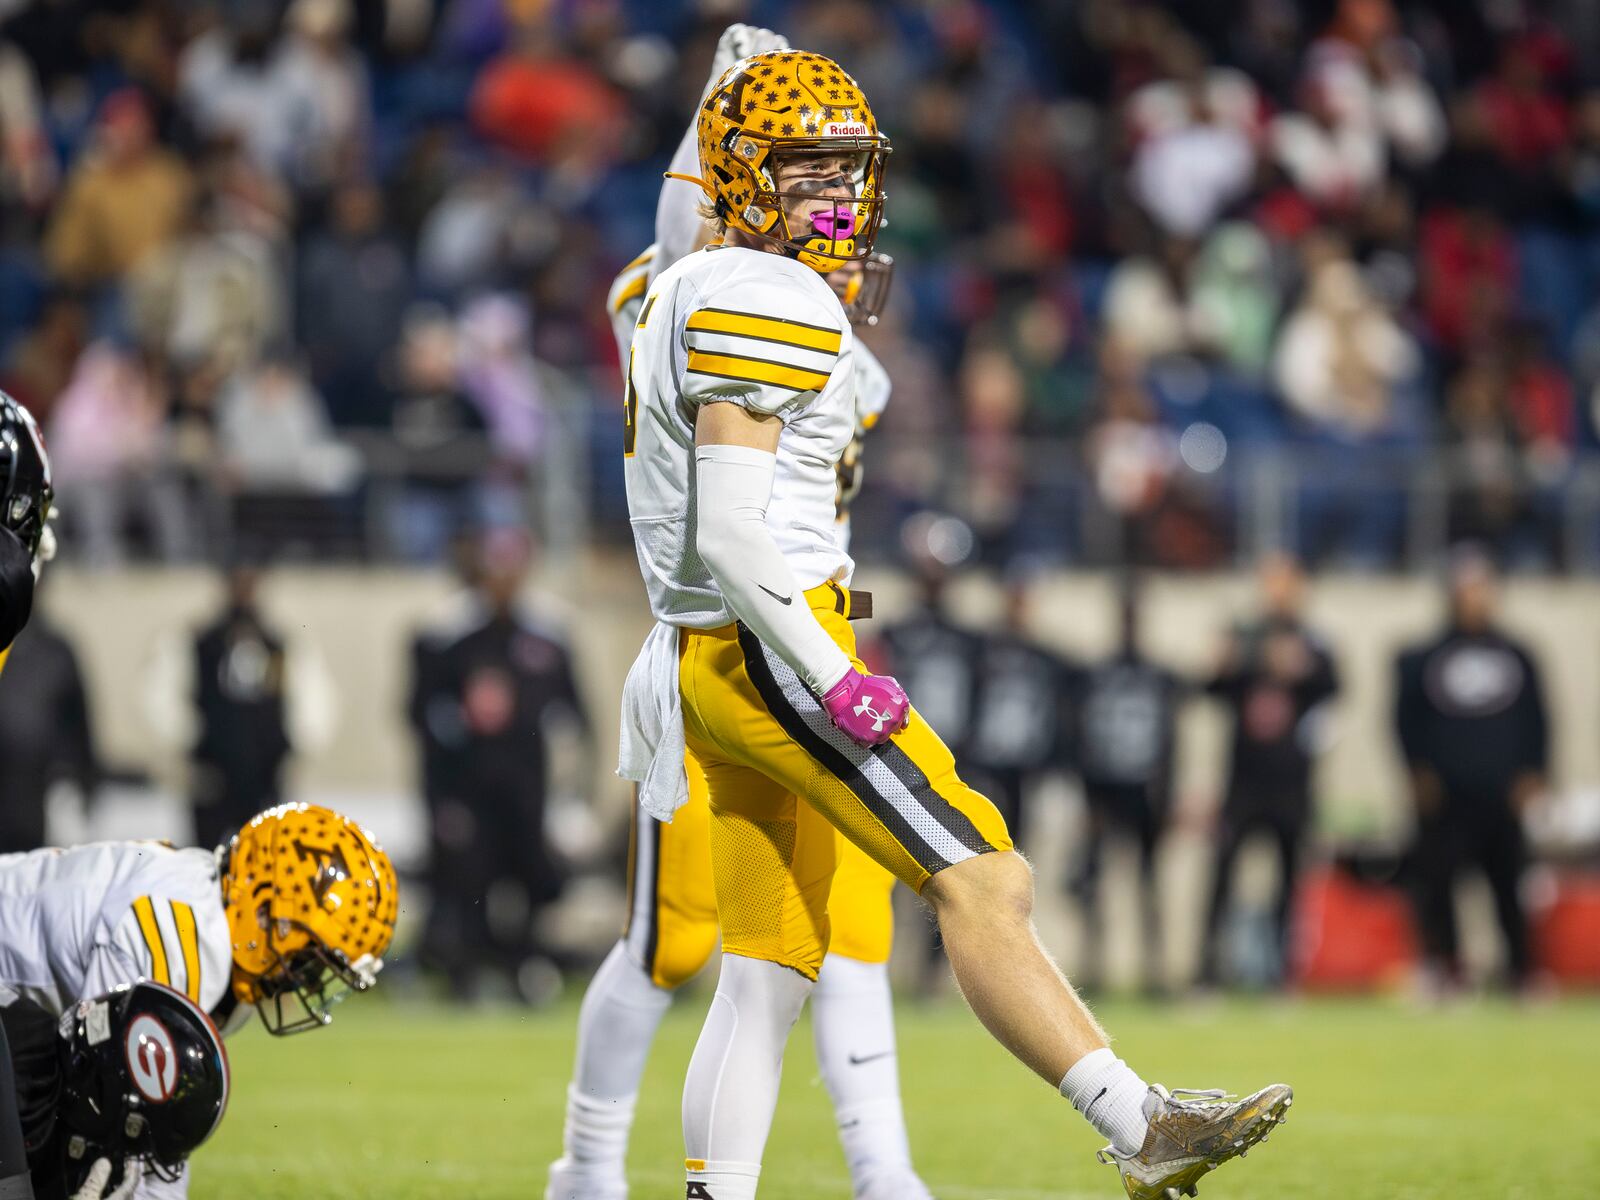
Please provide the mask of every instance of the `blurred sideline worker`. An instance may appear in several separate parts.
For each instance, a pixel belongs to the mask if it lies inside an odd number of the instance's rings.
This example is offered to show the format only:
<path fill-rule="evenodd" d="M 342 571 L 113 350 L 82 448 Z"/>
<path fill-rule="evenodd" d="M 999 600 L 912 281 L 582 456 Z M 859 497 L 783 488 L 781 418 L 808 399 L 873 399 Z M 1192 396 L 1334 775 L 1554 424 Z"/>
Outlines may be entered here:
<path fill-rule="evenodd" d="M 919 698 L 918 714 L 954 754 L 965 757 L 971 744 L 978 716 L 981 637 L 954 622 L 946 613 L 945 593 L 950 577 L 973 557 L 977 538 L 968 524 L 952 515 L 926 510 L 907 519 L 900 529 L 901 550 L 918 586 L 914 607 L 894 622 L 861 639 L 859 649 L 862 660 L 880 666 Z M 942 938 L 936 923 L 923 946 L 916 986 L 924 997 L 936 995 L 947 977 Z"/>
<path fill-rule="evenodd" d="M 37 425 L 29 411 L 5 392 L 0 392 L 0 511 L 0 672 L 4 669 L 15 639 L 27 624 L 32 611 L 35 584 L 41 564 L 54 555 L 54 536 L 49 524 L 53 494 L 50 465 Z"/>
<path fill-rule="evenodd" d="M 1120 642 L 1115 656 L 1082 672 L 1077 699 L 1077 765 L 1084 791 L 1087 813 L 1087 835 L 1072 887 L 1084 911 L 1086 977 L 1099 982 L 1103 973 L 1102 916 L 1099 905 L 1101 860 L 1109 836 L 1122 830 L 1136 839 L 1143 890 L 1144 982 L 1147 989 L 1159 986 L 1162 951 L 1156 875 L 1157 848 L 1171 809 L 1178 709 L 1186 697 L 1186 686 L 1175 674 L 1146 658 L 1140 647 L 1141 594 L 1136 580 L 1124 580 L 1118 599 Z"/>
<path fill-rule="evenodd" d="M 979 696 L 979 660 L 982 650 L 980 636 L 954 622 L 946 613 L 945 594 L 951 575 L 971 559 L 977 540 L 967 523 L 951 515 L 929 511 L 907 518 L 900 530 L 901 547 L 918 589 L 912 610 L 876 632 L 868 659 L 882 660 L 887 670 L 920 697 L 918 711 L 944 743 L 959 755 L 966 755 L 973 740 Z"/>
<path fill-rule="evenodd" d="M 1528 928 L 1519 887 L 1527 860 L 1521 820 L 1527 805 L 1543 791 L 1549 760 L 1549 734 L 1540 669 L 1527 648 L 1498 629 L 1498 576 L 1488 558 L 1476 550 L 1463 550 L 1452 561 L 1448 581 L 1449 624 L 1436 638 L 1402 652 L 1397 663 L 1396 733 L 1410 773 L 1416 818 L 1414 857 L 1415 896 L 1426 955 L 1436 986 L 1448 989 L 1458 982 L 1459 968 L 1453 885 L 1465 868 L 1478 867 L 1489 882 L 1504 940 L 1509 981 L 1517 987 L 1529 984 L 1531 967 Z"/>
<path fill-rule="evenodd" d="M 190 999 L 167 986 L 145 981 L 121 985 L 101 996 L 78 1003 L 65 1020 L 14 994 L 0 994 L 0 1197 L 4 1200 L 128 1200 L 144 1179 L 175 1181 L 188 1157 L 217 1129 L 226 1111 L 230 1081 L 228 1057 L 216 1026 Z"/>
<path fill-rule="evenodd" d="M 44 844 L 46 833 L 46 803 L 50 789 L 59 779 L 71 779 L 87 798 L 97 783 L 99 772 L 93 744 L 87 693 L 76 656 L 65 636 L 41 613 L 12 648 L 7 674 L 0 676 L 0 854 L 28 851 Z"/>
<path fill-rule="evenodd" d="M 536 915 L 558 897 L 565 879 L 544 834 L 551 718 L 565 714 L 587 735 L 588 727 L 567 648 L 523 611 L 517 601 L 532 564 L 532 546 L 523 531 L 494 530 L 479 538 L 472 567 L 472 591 L 449 622 L 420 636 L 413 648 L 414 681 L 409 714 L 421 743 L 433 842 L 433 893 L 420 953 L 423 963 L 446 974 L 458 999 L 474 998 L 483 968 L 502 973 L 529 1002 L 540 999 L 548 972 L 541 969 L 541 949 L 533 931 Z"/>
<path fill-rule="evenodd" d="M 550 1168 L 547 1200 L 619 1200 L 627 1194 L 624 1167 L 627 1139 L 648 1051 L 673 991 L 699 973 L 717 946 L 719 930 L 711 861 L 711 820 L 705 775 L 691 754 L 684 757 L 689 800 L 668 824 L 637 808 L 630 857 L 630 914 L 628 928 L 585 994 L 564 1136 L 564 1157 Z M 828 1089 L 856 1196 L 900 1200 L 929 1197 L 911 1164 L 900 1095 L 888 967 L 893 932 L 892 875 L 843 838 L 837 838 L 839 865 L 828 904 L 834 936 L 811 998 L 818 1061 Z M 670 184 L 661 191 L 657 244 L 624 270 L 612 287 L 609 306 L 622 360 L 626 362 L 651 276 L 704 243 L 705 224 L 694 210 L 695 190 Z M 850 504 L 862 484 L 862 442 L 889 401 L 889 377 L 864 348 L 858 348 L 854 433 L 836 468 L 835 534 L 848 543 Z M 854 322 L 872 324 L 886 293 L 888 262 L 849 263 L 829 277 Z M 720 39 L 708 88 L 740 56 L 786 44 L 770 31 L 735 24 Z M 696 128 L 692 122 L 674 166 L 692 170 L 697 156 Z"/>
<path fill-rule="evenodd" d="M 983 785 L 1002 813 L 1014 843 L 1025 852 L 1028 796 L 1039 779 L 1051 771 L 1064 771 L 1070 763 L 1072 743 L 1072 699 L 1076 677 L 1074 666 L 1040 645 L 1030 632 L 1031 579 L 1024 572 L 1007 579 L 1004 627 L 981 637 L 978 648 L 976 701 L 964 761 L 970 763 L 973 780 Z"/>
<path fill-rule="evenodd" d="M 1232 709 L 1233 733 L 1228 780 L 1220 815 L 1200 982 L 1211 987 L 1219 981 L 1222 922 L 1237 854 L 1251 834 L 1264 831 L 1274 839 L 1280 868 L 1279 892 L 1274 914 L 1277 981 L 1282 982 L 1289 966 L 1289 917 L 1299 872 L 1304 837 L 1312 816 L 1311 772 L 1324 737 L 1324 705 L 1340 690 L 1334 662 L 1323 641 L 1302 623 L 1305 578 L 1299 564 L 1284 554 L 1269 554 L 1257 572 L 1263 615 L 1256 622 L 1234 628 L 1226 639 L 1218 668 L 1205 690 Z"/>
<path fill-rule="evenodd" d="M 197 842 L 203 846 L 219 846 L 257 813 L 280 802 L 283 766 L 291 750 L 285 715 L 286 659 L 283 639 L 268 626 L 257 605 L 259 571 L 242 565 L 230 569 L 226 578 L 227 598 L 223 611 L 195 636 L 195 703 L 199 719 L 199 736 L 192 752 L 192 800 Z"/>
<path fill-rule="evenodd" d="M 623 761 L 647 812 L 668 821 L 686 797 L 685 746 L 704 770 L 709 792 L 713 872 L 724 949 L 718 986 L 688 1070 L 683 1098 L 686 1198 L 748 1200 L 755 1198 L 788 1035 L 816 981 L 831 939 L 829 901 L 841 832 L 934 905 L 958 984 L 991 1032 L 1112 1140 L 1105 1154 L 1134 1200 L 1151 1200 L 1192 1183 L 1266 1136 L 1293 1098 L 1282 1084 L 1240 1100 L 1180 1099 L 1147 1084 L 1109 1049 L 1106 1036 L 1039 945 L 1030 917 L 1034 884 L 992 803 L 959 780 L 951 754 L 891 677 L 866 673 L 850 626 L 852 562 L 833 529 L 838 464 L 857 427 L 854 331 L 825 275 L 869 255 L 883 216 L 883 174 L 889 148 L 864 95 L 840 65 L 816 54 L 776 49 L 740 60 L 701 103 L 697 136 L 707 218 L 724 240 L 677 261 L 649 284 L 629 354 L 624 453 L 630 524 L 656 621 L 624 687 Z"/>
<path fill-rule="evenodd" d="M 220 1029 L 231 1032 L 245 1025 L 253 1008 L 271 1034 L 288 1035 L 329 1024 L 333 1005 L 349 992 L 374 987 L 399 909 L 395 875 L 387 856 L 361 827 L 324 807 L 292 803 L 260 813 L 224 847 L 180 849 L 152 841 L 107 842 L 0 856 L 0 993 L 9 991 L 58 1017 L 78 1002 L 142 979 L 174 987 L 196 1003 Z M 186 1195 L 186 1175 L 175 1182 L 146 1177 L 135 1194 L 143 1200 L 169 1200 Z"/>

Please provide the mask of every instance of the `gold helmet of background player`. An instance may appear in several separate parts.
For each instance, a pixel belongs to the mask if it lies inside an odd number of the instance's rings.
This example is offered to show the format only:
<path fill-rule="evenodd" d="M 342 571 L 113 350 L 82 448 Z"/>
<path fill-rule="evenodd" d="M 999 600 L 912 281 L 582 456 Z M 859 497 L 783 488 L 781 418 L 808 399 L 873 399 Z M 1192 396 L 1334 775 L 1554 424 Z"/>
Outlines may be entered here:
<path fill-rule="evenodd" d="M 398 911 L 397 880 L 390 858 L 358 824 L 326 808 L 300 803 L 277 806 L 256 816 L 230 841 L 221 884 L 233 945 L 233 990 L 239 1002 L 255 1005 L 271 1033 L 288 1034 L 328 1024 L 332 1005 L 350 991 L 363 991 L 373 986 L 394 932 Z"/>
<path fill-rule="evenodd" d="M 884 212 L 883 172 L 891 144 L 880 132 L 868 101 L 853 79 L 835 62 L 819 54 L 783 49 L 751 56 L 733 65 L 716 83 L 700 108 L 697 124 L 701 185 L 710 194 L 716 213 L 731 227 L 779 245 L 784 252 L 825 275 L 851 260 L 864 260 L 870 255 Z M 817 198 L 812 194 L 777 191 L 773 158 L 793 154 L 839 156 L 852 164 L 847 182 L 854 197 L 817 216 L 809 227 L 793 230 L 783 200 Z"/>

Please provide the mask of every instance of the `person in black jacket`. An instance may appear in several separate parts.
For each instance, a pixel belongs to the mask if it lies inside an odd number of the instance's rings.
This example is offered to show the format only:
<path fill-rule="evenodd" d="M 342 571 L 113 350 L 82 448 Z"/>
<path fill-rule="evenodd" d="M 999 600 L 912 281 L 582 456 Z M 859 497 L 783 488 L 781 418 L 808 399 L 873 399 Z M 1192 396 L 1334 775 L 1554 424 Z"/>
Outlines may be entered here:
<path fill-rule="evenodd" d="M 29 851 L 46 844 L 46 801 L 50 788 L 58 779 L 71 779 L 87 797 L 99 779 L 86 689 L 74 650 L 60 632 L 44 617 L 37 617 L 12 649 L 7 673 L 0 677 L 0 854 Z"/>
<path fill-rule="evenodd" d="M 283 767 L 291 751 L 286 712 L 286 654 L 283 639 L 267 624 L 257 605 L 258 571 L 239 565 L 227 574 L 227 604 L 216 619 L 198 633 L 195 643 L 196 693 L 200 730 L 192 755 L 192 797 L 197 840 L 202 847 L 222 844 L 255 814 L 280 802 Z"/>
<path fill-rule="evenodd" d="M 1454 558 L 1449 575 L 1449 625 L 1438 637 L 1403 652 L 1397 662 L 1396 732 L 1409 772 L 1417 822 L 1413 859 L 1415 898 L 1425 952 L 1439 983 L 1448 987 L 1459 971 L 1453 883 L 1464 868 L 1476 865 L 1488 879 L 1505 942 L 1511 983 L 1527 984 L 1531 967 L 1527 921 L 1519 894 L 1526 857 L 1520 812 L 1542 789 L 1549 762 L 1549 732 L 1538 665 L 1527 649 L 1496 627 L 1497 577 L 1490 560 L 1477 551 L 1463 551 Z"/>
<path fill-rule="evenodd" d="M 544 827 L 551 720 L 566 717 L 586 740 L 590 731 L 567 648 L 529 616 L 516 602 L 531 565 L 531 548 L 524 533 L 508 530 L 489 533 L 480 542 L 470 576 L 471 590 L 448 621 L 423 632 L 412 645 L 413 679 L 409 715 L 420 744 L 423 791 L 431 814 L 433 900 L 422 938 L 421 962 L 446 974 L 457 997 L 474 997 L 482 969 L 503 973 L 526 1000 L 540 999 L 542 950 L 532 930 L 536 914 L 560 896 L 565 874 L 549 846 Z M 515 916 L 503 899 L 517 895 Z"/>
<path fill-rule="evenodd" d="M 977 702 L 980 638 L 956 624 L 944 613 L 946 583 L 971 553 L 971 530 L 956 519 L 925 512 L 904 522 L 901 540 L 917 586 L 917 600 L 911 612 L 888 625 L 865 631 L 872 644 L 863 657 L 899 680 L 908 693 L 917 697 L 917 709 L 961 762 L 967 761 Z M 953 551 L 944 543 L 957 543 Z"/>
<path fill-rule="evenodd" d="M 1071 886 L 1084 911 L 1086 979 L 1092 987 L 1100 969 L 1098 937 L 1102 924 L 1098 901 L 1101 861 L 1108 836 L 1121 828 L 1137 839 L 1144 896 L 1146 986 L 1153 988 L 1159 984 L 1160 940 L 1155 871 L 1158 844 L 1170 811 L 1175 761 L 1177 714 L 1189 691 L 1183 679 L 1145 657 L 1139 646 L 1140 600 L 1137 584 L 1128 580 L 1119 599 L 1121 640 L 1115 656 L 1086 670 L 1080 678 L 1077 700 L 1076 762 L 1084 790 L 1088 819 L 1087 835 Z"/>
<path fill-rule="evenodd" d="M 1250 834 L 1264 831 L 1274 840 L 1280 865 L 1280 890 L 1274 916 L 1280 981 L 1288 964 L 1289 916 L 1298 875 L 1302 842 L 1312 815 L 1311 773 L 1320 744 L 1322 707 L 1337 693 L 1339 686 L 1334 661 L 1324 642 L 1301 621 L 1305 582 L 1298 562 L 1276 553 L 1264 559 L 1258 574 L 1264 614 L 1255 623 L 1235 628 L 1227 639 L 1219 667 L 1205 689 L 1232 711 L 1233 731 L 1228 781 L 1220 815 L 1200 982 L 1212 986 L 1218 981 L 1220 932 L 1237 854 Z"/>
<path fill-rule="evenodd" d="M 981 636 L 975 644 L 975 696 L 963 761 L 972 785 L 997 803 L 1017 848 L 1027 851 L 1028 799 L 1035 782 L 1052 771 L 1067 769 L 1072 741 L 1072 697 L 1077 673 L 1071 663 L 1040 645 L 1028 629 L 1032 581 L 1023 574 L 1008 580 L 1005 625 L 998 631 Z"/>

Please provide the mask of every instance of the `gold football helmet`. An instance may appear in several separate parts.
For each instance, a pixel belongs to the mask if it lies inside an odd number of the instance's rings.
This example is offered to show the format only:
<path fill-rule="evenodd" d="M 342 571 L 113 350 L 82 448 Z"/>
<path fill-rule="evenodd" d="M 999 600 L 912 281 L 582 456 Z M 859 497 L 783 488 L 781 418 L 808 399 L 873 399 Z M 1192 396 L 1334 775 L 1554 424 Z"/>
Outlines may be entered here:
<path fill-rule="evenodd" d="M 331 1021 L 330 1007 L 350 991 L 365 991 L 374 985 L 393 935 L 398 912 L 397 878 L 389 858 L 363 828 L 339 814 L 318 806 L 295 802 L 258 813 L 228 844 L 222 881 L 223 897 L 233 943 L 233 993 L 240 1002 L 255 1005 L 270 1033 L 283 1035 L 319 1027 Z"/>
<path fill-rule="evenodd" d="M 751 56 L 734 64 L 713 86 L 696 118 L 701 177 L 674 176 L 698 184 L 708 193 L 716 213 L 731 227 L 781 247 L 783 252 L 825 275 L 849 261 L 868 259 L 884 214 L 883 174 L 891 143 L 880 132 L 868 101 L 853 79 L 834 61 L 818 54 L 781 48 Z M 793 155 L 837 157 L 848 163 L 844 181 L 852 196 L 829 210 L 814 213 L 805 228 L 794 229 L 785 203 L 818 199 L 816 191 L 779 190 L 774 159 Z"/>

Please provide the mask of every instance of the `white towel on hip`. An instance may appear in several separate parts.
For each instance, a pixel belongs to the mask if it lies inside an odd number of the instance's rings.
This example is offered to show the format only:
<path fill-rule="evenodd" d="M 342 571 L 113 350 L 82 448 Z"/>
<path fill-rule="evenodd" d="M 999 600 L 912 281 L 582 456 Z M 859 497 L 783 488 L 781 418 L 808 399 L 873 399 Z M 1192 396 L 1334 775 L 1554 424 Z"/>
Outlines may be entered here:
<path fill-rule="evenodd" d="M 679 628 L 658 622 L 646 639 L 626 678 L 621 705 L 618 775 L 639 784 L 639 802 L 646 813 L 668 823 L 688 798 L 688 783 L 684 765 L 686 749 L 679 681 Z"/>

